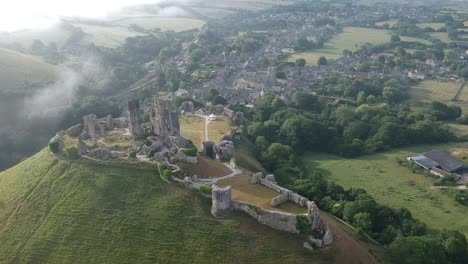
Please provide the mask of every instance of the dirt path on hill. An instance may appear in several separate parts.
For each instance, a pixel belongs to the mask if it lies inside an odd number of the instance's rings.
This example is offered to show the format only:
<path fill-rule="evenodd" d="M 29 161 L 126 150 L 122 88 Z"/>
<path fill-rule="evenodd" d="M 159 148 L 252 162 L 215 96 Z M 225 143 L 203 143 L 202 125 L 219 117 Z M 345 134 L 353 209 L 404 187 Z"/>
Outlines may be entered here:
<path fill-rule="evenodd" d="M 377 259 L 373 255 L 369 253 L 368 247 L 362 242 L 358 241 L 351 236 L 351 231 L 348 232 L 345 227 L 334 218 L 326 214 L 321 213 L 321 217 L 327 224 L 332 231 L 333 232 L 334 240 L 331 248 L 327 249 L 324 249 L 324 251 L 330 250 L 335 251 L 334 254 L 335 258 L 333 263 L 348 263 L 352 264 L 365 263 L 374 264 L 378 263 Z"/>

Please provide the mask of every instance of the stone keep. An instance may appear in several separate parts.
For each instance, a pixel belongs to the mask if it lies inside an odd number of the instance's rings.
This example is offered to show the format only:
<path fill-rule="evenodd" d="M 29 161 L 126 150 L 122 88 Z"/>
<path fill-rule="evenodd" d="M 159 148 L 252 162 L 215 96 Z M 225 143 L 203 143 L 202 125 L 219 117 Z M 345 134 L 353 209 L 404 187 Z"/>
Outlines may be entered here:
<path fill-rule="evenodd" d="M 151 112 L 150 121 L 153 133 L 162 139 L 166 139 L 172 136 L 180 136 L 178 117 L 178 113 L 172 111 L 172 100 L 160 97 L 155 97 L 153 100 L 153 106 Z"/>
<path fill-rule="evenodd" d="M 221 188 L 217 186 L 214 186 L 212 190 L 212 206 L 211 211 L 212 215 L 216 218 L 222 218 L 226 216 L 231 210 L 231 203 L 232 197 L 231 192 L 231 188 L 232 187 L 228 186 L 224 188 Z"/>
<path fill-rule="evenodd" d="M 212 141 L 205 141 L 201 144 L 203 144 L 203 153 L 208 157 L 212 159 L 216 159 L 216 144 Z"/>
<path fill-rule="evenodd" d="M 235 156 L 234 144 L 232 141 L 228 141 L 224 140 L 226 141 L 222 141 L 216 146 L 216 150 L 220 160 L 223 161 L 228 161 Z"/>
<path fill-rule="evenodd" d="M 141 127 L 141 126 L 140 105 L 139 100 L 130 100 L 132 101 L 128 101 L 128 120 L 129 124 L 128 125 L 130 134 L 135 137 L 138 137 L 143 135 L 143 131 Z"/>
<path fill-rule="evenodd" d="M 319 209 L 314 202 L 311 201 L 307 203 L 308 210 L 307 217 L 312 226 L 312 230 L 318 229 L 320 224 L 320 211 Z"/>
<path fill-rule="evenodd" d="M 103 135 L 103 127 L 100 126 L 97 119 L 96 115 L 92 114 L 83 117 L 84 123 L 84 131 L 87 136 L 93 140 L 97 140 L 100 139 Z"/>

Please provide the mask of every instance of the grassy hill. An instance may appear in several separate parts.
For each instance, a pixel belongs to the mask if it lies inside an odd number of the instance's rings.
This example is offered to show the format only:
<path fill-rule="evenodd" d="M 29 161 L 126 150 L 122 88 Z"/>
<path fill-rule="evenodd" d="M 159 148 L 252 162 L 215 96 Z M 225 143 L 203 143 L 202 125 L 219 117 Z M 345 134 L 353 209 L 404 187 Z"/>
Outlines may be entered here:
<path fill-rule="evenodd" d="M 258 223 L 243 214 L 233 214 L 224 220 L 217 220 L 211 217 L 209 200 L 195 193 L 176 186 L 163 183 L 155 174 L 154 169 L 80 162 L 71 163 L 51 156 L 46 149 L 15 167 L 0 174 L 0 263 L 274 263 L 334 263 L 334 249 L 323 253 L 307 253 L 302 247 L 303 240 L 294 235 L 274 230 Z"/>
<path fill-rule="evenodd" d="M 0 92 L 3 91 L 15 92 L 31 88 L 42 86 L 52 82 L 57 78 L 57 73 L 55 67 L 52 65 L 44 62 L 40 59 L 34 56 L 27 55 L 11 50 L 0 48 Z"/>

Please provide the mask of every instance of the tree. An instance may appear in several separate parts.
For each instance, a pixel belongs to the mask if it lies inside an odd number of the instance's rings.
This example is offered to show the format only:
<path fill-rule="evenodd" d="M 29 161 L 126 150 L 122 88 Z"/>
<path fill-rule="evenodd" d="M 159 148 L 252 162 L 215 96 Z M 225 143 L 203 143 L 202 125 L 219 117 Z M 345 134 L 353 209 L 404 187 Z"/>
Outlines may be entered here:
<path fill-rule="evenodd" d="M 372 223 L 371 218 L 369 213 L 359 213 L 355 215 L 354 215 L 353 219 L 354 221 L 353 222 L 356 228 L 360 231 L 366 232 L 370 230 L 372 226 Z"/>
<path fill-rule="evenodd" d="M 390 41 L 393 43 L 402 41 L 401 40 L 401 38 L 397 35 L 392 35 Z"/>
<path fill-rule="evenodd" d="M 327 58 L 323 56 L 321 57 L 320 57 L 317 63 L 320 69 L 320 67 L 326 65 L 328 62 Z"/>
<path fill-rule="evenodd" d="M 302 58 L 300 58 L 296 60 L 296 66 L 299 67 L 304 67 L 306 64 L 306 60 Z"/>
<path fill-rule="evenodd" d="M 357 96 L 357 105 L 360 105 L 366 103 L 366 95 L 364 91 L 360 91 Z"/>
<path fill-rule="evenodd" d="M 292 105 L 295 107 L 306 110 L 317 110 L 320 108 L 320 104 L 317 96 L 311 93 L 301 92 L 298 92 L 294 93 L 291 99 Z"/>

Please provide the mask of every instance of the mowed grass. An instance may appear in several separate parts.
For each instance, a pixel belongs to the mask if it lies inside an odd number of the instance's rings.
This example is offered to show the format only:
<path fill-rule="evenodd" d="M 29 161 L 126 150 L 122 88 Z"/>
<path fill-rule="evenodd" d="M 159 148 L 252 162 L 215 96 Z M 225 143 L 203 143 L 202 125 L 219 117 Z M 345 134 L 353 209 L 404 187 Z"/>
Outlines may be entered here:
<path fill-rule="evenodd" d="M 435 149 L 448 149 L 455 146 L 448 144 L 443 145 L 429 145 L 399 149 L 353 159 L 347 159 L 332 155 L 319 153 L 309 153 L 302 158 L 308 173 L 319 172 L 326 176 L 326 178 L 346 188 L 363 188 L 380 203 L 395 208 L 408 208 L 412 213 L 414 217 L 420 220 L 431 228 L 440 229 L 458 230 L 466 235 L 468 234 L 468 208 L 456 202 L 447 190 L 431 189 L 431 183 L 436 179 L 420 174 L 412 173 L 408 167 L 399 165 L 396 160 L 423 153 Z"/>
<path fill-rule="evenodd" d="M 434 101 L 442 102 L 448 104 L 454 104 L 460 106 L 463 112 L 464 113 L 468 113 L 468 90 L 466 84 L 462 91 L 462 92 L 456 101 L 452 101 L 461 85 L 461 84 L 453 82 L 442 82 L 430 80 L 420 82 L 417 86 L 410 88 L 410 102 L 415 108 L 426 106 L 430 103 Z"/>
<path fill-rule="evenodd" d="M 367 43 L 372 44 L 378 44 L 389 43 L 391 36 L 390 31 L 386 30 L 356 27 L 345 27 L 342 32 L 337 35 L 325 44 L 324 48 L 309 52 L 292 54 L 287 60 L 293 62 L 300 58 L 304 58 L 308 65 L 316 65 L 319 58 L 323 56 L 329 59 L 336 59 L 342 56 L 344 50 L 355 51 L 363 45 Z M 424 44 L 430 44 L 429 41 L 423 39 L 408 37 L 401 37 L 401 41 L 414 42 L 420 42 Z"/>
<path fill-rule="evenodd" d="M 38 57 L 27 55 L 11 50 L 0 48 L 0 91 L 19 92 L 35 88 L 39 88 L 54 82 L 59 77 L 55 66 L 44 62 Z"/>
<path fill-rule="evenodd" d="M 208 125 L 208 136 L 209 140 L 215 142 L 215 143 L 219 143 L 223 136 L 223 135 L 227 134 L 231 134 L 232 130 L 232 122 L 230 118 L 225 116 L 218 116 L 216 120 L 214 121 L 210 121 Z"/>
<path fill-rule="evenodd" d="M 303 240 L 296 235 L 278 231 L 257 222 L 244 214 L 233 213 L 223 220 L 215 220 L 210 213 L 211 201 L 197 194 L 177 186 L 163 183 L 152 169 L 139 169 L 130 167 L 78 162 L 72 163 L 54 158 L 45 150 L 0 175 L 0 263 L 189 263 L 333 263 L 329 255 L 320 252 L 308 253 L 302 247 Z"/>
<path fill-rule="evenodd" d="M 205 141 L 205 120 L 203 117 L 189 116 L 180 116 L 179 118 L 180 130 L 182 136 L 192 141 L 198 149 L 202 149 L 202 142 Z"/>
<path fill-rule="evenodd" d="M 201 28 L 205 23 L 204 21 L 196 19 L 186 18 L 157 17 L 147 16 L 149 17 L 139 17 L 122 19 L 117 21 L 112 22 L 116 25 L 128 27 L 132 24 L 136 24 L 146 29 L 150 29 L 159 28 L 164 31 L 171 30 L 177 32 Z"/>
<path fill-rule="evenodd" d="M 420 23 L 415 25 L 420 28 L 431 28 L 435 30 L 437 30 L 445 27 L 445 23 Z"/>
<path fill-rule="evenodd" d="M 302 213 L 307 213 L 307 209 L 299 206 L 293 203 L 287 203 L 282 206 L 278 207 L 271 207 L 271 200 L 281 194 L 273 190 L 262 185 L 258 184 L 252 184 L 251 182 L 252 174 L 245 173 L 234 177 L 222 180 L 217 182 L 216 185 L 222 187 L 231 186 L 232 190 L 232 199 L 246 202 L 254 204 L 261 208 L 268 210 L 282 211 L 286 212 L 295 213 L 299 212 Z"/>

